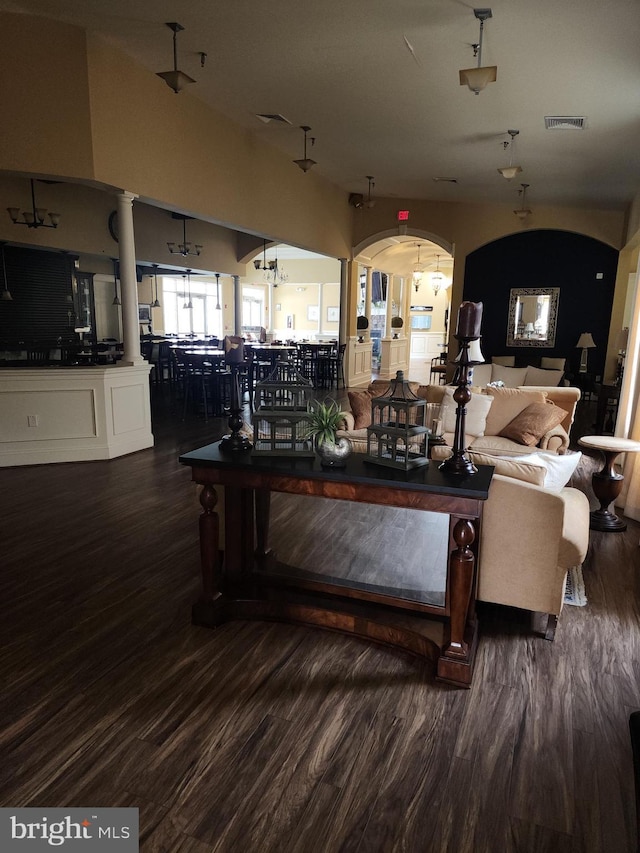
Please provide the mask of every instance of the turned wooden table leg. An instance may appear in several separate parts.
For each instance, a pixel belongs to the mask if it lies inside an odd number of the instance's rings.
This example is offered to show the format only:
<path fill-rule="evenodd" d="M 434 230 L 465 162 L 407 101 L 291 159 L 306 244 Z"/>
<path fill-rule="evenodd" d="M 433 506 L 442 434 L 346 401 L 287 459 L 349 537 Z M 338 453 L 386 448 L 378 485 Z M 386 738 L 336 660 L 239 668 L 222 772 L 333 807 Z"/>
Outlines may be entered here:
<path fill-rule="evenodd" d="M 475 564 L 475 556 L 470 547 L 476 539 L 474 524 L 469 519 L 458 519 L 453 528 L 453 537 L 457 547 L 450 555 L 449 575 L 450 593 L 450 616 L 446 634 L 447 638 L 438 662 L 437 672 L 440 679 L 460 684 L 470 684 L 477 636 L 477 625 L 470 622 L 472 595 L 474 586 Z"/>
<path fill-rule="evenodd" d="M 192 619 L 193 623 L 209 626 L 218 624 L 222 621 L 222 596 L 220 584 L 219 518 L 216 508 L 218 498 L 215 488 L 210 485 L 204 485 L 201 490 L 199 498 L 203 511 L 199 519 L 200 550 L 202 585 L 200 597 L 192 607 Z"/>
<path fill-rule="evenodd" d="M 623 476 L 616 471 L 614 466 L 619 451 L 603 450 L 604 462 L 602 469 L 592 475 L 592 485 L 594 493 L 600 504 L 600 508 L 590 513 L 590 525 L 591 529 L 602 531 L 623 532 L 627 527 L 626 522 L 621 519 L 610 509 L 621 492 L 624 480 Z"/>

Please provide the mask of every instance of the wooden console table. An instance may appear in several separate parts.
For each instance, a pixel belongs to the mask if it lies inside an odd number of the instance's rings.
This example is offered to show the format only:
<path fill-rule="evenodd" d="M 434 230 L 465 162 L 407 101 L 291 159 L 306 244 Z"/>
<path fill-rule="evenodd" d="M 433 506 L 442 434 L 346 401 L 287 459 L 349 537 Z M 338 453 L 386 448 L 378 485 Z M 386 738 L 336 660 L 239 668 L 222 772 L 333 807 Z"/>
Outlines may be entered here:
<path fill-rule="evenodd" d="M 367 463 L 363 454 L 352 454 L 345 469 L 321 468 L 317 459 L 255 456 L 251 454 L 223 455 L 218 442 L 180 456 L 180 462 L 192 468 L 192 479 L 203 486 L 201 493 L 200 539 L 202 591 L 193 608 L 193 623 L 212 627 L 232 619 L 268 619 L 322 626 L 397 647 L 436 661 L 437 679 L 467 687 L 471 682 L 477 638 L 475 606 L 476 571 L 483 502 L 487 499 L 494 467 L 481 465 L 476 476 L 445 474 L 433 463 L 407 473 Z M 301 574 L 285 574 L 269 545 L 270 493 L 278 492 L 413 509 L 448 514 L 448 541 L 444 553 L 446 584 L 441 605 L 405 597 L 394 591 Z M 220 550 L 217 486 L 224 486 L 224 555 Z M 427 626 L 439 623 L 441 642 L 434 641 Z M 400 558 L 397 573 L 403 571 Z"/>

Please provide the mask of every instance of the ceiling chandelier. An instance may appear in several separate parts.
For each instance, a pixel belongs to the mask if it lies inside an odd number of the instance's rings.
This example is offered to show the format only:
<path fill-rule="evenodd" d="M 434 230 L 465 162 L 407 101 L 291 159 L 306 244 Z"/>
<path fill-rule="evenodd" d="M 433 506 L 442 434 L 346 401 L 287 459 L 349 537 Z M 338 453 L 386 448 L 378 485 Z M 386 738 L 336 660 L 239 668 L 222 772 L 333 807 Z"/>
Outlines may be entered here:
<path fill-rule="evenodd" d="M 60 220 L 60 213 L 48 212 L 46 208 L 36 206 L 34 180 L 30 179 L 31 191 L 32 209 L 21 213 L 19 207 L 8 207 L 7 210 L 12 222 L 15 224 L 25 225 L 30 228 L 48 227 L 49 228 L 57 228 Z M 49 222 L 44 221 L 48 215 Z M 17 218 L 22 214 L 22 219 Z"/>
<path fill-rule="evenodd" d="M 420 262 L 420 244 L 416 244 L 418 249 L 417 260 L 412 273 L 412 281 L 414 285 L 416 293 L 418 292 L 420 284 L 422 280 L 424 273 L 424 269 Z"/>
<path fill-rule="evenodd" d="M 317 162 L 307 157 L 307 138 L 308 132 L 312 129 L 308 126 L 300 126 L 300 128 L 304 133 L 304 141 L 303 158 L 292 161 L 305 173 L 311 169 Z M 312 148 L 315 143 L 315 136 L 309 139 Z"/>
<path fill-rule="evenodd" d="M 523 170 L 520 165 L 512 165 L 513 159 L 513 154 L 516 136 L 519 135 L 519 130 L 510 129 L 506 132 L 511 136 L 511 140 L 504 141 L 503 144 L 504 149 L 509 148 L 509 165 L 506 167 L 498 168 L 498 172 L 507 180 L 510 180 Z"/>
<path fill-rule="evenodd" d="M 274 260 L 267 261 L 266 256 L 266 239 L 263 242 L 263 259 L 256 258 L 253 262 L 256 270 L 262 270 L 264 275 L 264 279 L 272 283 L 276 286 L 280 283 L 285 283 L 289 277 L 282 267 L 278 263 L 277 254 Z"/>
<path fill-rule="evenodd" d="M 367 199 L 364 203 L 364 206 L 370 209 L 374 207 L 376 203 L 376 200 L 372 198 L 372 190 L 375 186 L 375 181 L 373 176 L 367 175 L 368 185 L 368 194 Z"/>
<path fill-rule="evenodd" d="M 488 83 L 497 81 L 497 66 L 481 66 L 484 23 L 487 19 L 492 18 L 492 10 L 489 8 L 482 9 L 474 9 L 474 15 L 480 22 L 480 26 L 479 39 L 478 43 L 472 45 L 474 52 L 474 57 L 477 57 L 477 65 L 475 68 L 463 69 L 459 71 L 460 85 L 467 85 L 469 89 L 478 95 L 480 91 L 484 89 Z"/>
<path fill-rule="evenodd" d="M 157 274 L 158 264 L 152 264 L 154 271 L 154 282 L 155 298 L 151 304 L 151 308 L 160 308 L 161 304 L 158 298 L 158 285 Z"/>
<path fill-rule="evenodd" d="M 183 223 L 183 241 L 177 244 L 177 248 L 175 242 L 167 242 L 168 249 L 171 254 L 179 254 L 185 257 L 190 255 L 199 256 L 203 247 L 201 244 L 192 244 L 186 237 L 186 220 L 192 218 L 175 213 L 171 215 L 175 219 L 181 219 Z"/>
<path fill-rule="evenodd" d="M 158 72 L 157 76 L 161 77 L 166 83 L 175 93 L 179 93 L 185 86 L 196 81 L 184 72 L 178 70 L 177 63 L 177 33 L 185 29 L 183 26 L 176 22 L 170 22 L 165 25 L 173 31 L 173 54 L 174 66 L 173 70 L 164 72 Z M 204 58 L 207 54 L 201 54 L 201 64 L 204 65 Z"/>
<path fill-rule="evenodd" d="M 521 189 L 517 191 L 521 196 L 521 207 L 513 211 L 516 216 L 522 221 L 526 220 L 527 217 L 532 213 L 531 209 L 530 209 L 525 206 L 526 196 L 526 190 L 530 185 L 525 183 L 521 183 Z"/>

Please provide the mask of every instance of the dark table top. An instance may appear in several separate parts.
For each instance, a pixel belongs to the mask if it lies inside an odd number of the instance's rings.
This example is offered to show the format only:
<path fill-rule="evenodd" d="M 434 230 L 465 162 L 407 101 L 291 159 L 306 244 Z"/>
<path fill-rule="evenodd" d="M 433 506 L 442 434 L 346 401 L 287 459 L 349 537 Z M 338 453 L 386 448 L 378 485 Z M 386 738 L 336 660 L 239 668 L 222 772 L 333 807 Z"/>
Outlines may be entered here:
<path fill-rule="evenodd" d="M 322 467 L 318 458 L 308 457 L 254 455 L 249 453 L 226 454 L 220 451 L 220 443 L 216 442 L 179 456 L 180 463 L 192 467 L 209 467 L 236 470 L 256 470 L 303 479 L 333 480 L 337 482 L 367 484 L 394 487 L 400 486 L 404 490 L 424 491 L 479 500 L 486 500 L 494 470 L 493 466 L 479 465 L 477 474 L 454 474 L 441 471 L 438 462 L 432 460 L 428 464 L 406 472 L 401 470 L 372 463 L 366 460 L 366 454 L 354 453 L 348 458 L 346 468 Z"/>

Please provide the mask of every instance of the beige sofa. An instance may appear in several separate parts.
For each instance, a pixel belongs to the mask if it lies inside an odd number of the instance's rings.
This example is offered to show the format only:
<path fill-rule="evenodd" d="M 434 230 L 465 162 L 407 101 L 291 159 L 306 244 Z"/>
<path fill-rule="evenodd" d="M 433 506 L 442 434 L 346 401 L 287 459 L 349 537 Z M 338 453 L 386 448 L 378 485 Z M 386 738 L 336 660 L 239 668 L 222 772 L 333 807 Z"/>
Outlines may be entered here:
<path fill-rule="evenodd" d="M 481 435 L 472 431 L 474 421 L 467 415 L 466 446 L 473 450 L 506 455 L 524 453 L 536 448 L 562 454 L 569 448 L 569 433 L 574 417 L 577 403 L 580 398 L 580 389 L 572 387 L 559 387 L 523 386 L 516 389 L 488 389 L 472 388 L 473 393 L 485 395 L 483 402 L 488 411 Z M 544 433 L 533 447 L 498 434 L 518 411 L 518 406 L 514 406 L 513 391 L 522 392 L 521 411 L 533 400 L 546 400 L 563 410 L 565 414 L 561 422 Z M 441 404 L 446 395 L 451 403 L 452 386 L 409 384 L 413 392 L 432 405 L 431 416 L 437 416 L 436 404 Z M 367 434 L 366 426 L 356 429 L 354 414 L 346 411 L 344 427 L 337 435 L 349 437 L 356 452 L 366 452 Z M 372 396 L 382 395 L 390 385 L 387 380 L 376 380 L 369 385 L 367 392 Z M 450 448 L 453 443 L 453 426 L 449 431 L 445 422 L 444 441 Z M 434 448 L 434 457 L 441 458 L 447 454 L 446 448 Z M 364 406 L 369 405 L 364 394 L 362 400 Z M 493 401 L 489 404 L 487 396 L 493 397 Z M 447 422 L 451 427 L 452 421 L 449 417 Z M 355 403 L 353 392 L 349 395 Z M 469 412 L 474 401 L 468 407 Z"/>

